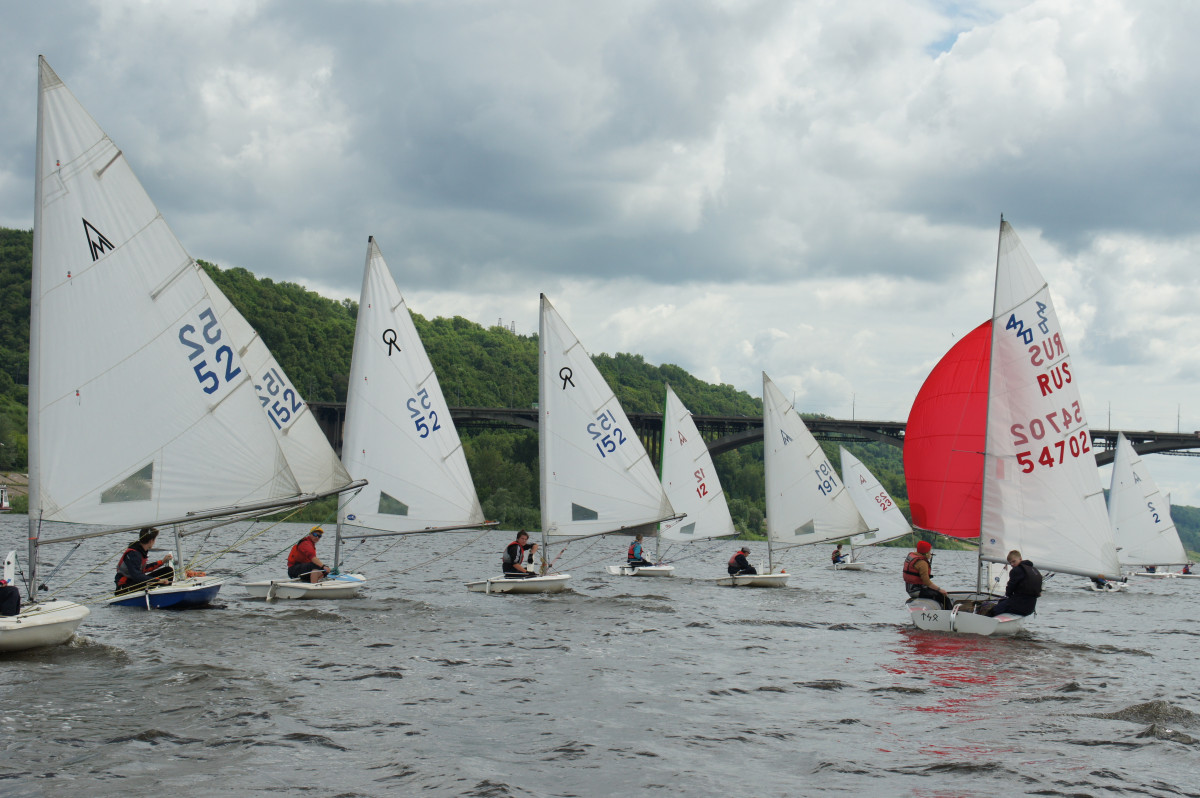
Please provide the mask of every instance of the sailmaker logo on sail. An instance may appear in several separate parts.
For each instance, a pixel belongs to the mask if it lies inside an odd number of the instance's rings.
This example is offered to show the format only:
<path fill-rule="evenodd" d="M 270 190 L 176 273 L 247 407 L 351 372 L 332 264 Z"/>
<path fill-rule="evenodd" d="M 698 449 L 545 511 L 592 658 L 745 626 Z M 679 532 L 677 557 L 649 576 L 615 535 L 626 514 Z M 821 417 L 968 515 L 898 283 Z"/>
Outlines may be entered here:
<path fill-rule="evenodd" d="M 82 219 L 87 240 L 93 262 L 97 261 L 105 251 L 111 251 L 115 250 L 115 246 L 101 233 L 91 224 L 86 219 Z"/>

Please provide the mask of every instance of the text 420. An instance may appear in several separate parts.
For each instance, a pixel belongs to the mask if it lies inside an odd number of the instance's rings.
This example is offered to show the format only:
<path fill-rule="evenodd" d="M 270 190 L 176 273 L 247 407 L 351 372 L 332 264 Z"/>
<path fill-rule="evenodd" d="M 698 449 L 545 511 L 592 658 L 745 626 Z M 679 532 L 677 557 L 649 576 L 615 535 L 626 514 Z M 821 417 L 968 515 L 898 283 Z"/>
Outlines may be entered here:
<path fill-rule="evenodd" d="M 1072 435 L 1066 439 L 1047 446 L 1043 446 L 1039 452 L 1035 450 L 1018 452 L 1016 458 L 1021 467 L 1023 473 L 1031 473 L 1038 467 L 1051 468 L 1064 462 L 1068 456 L 1074 458 L 1090 453 L 1090 436 L 1088 430 L 1084 429 Z"/>
<path fill-rule="evenodd" d="M 276 368 L 272 367 L 261 376 L 261 384 L 255 384 L 255 388 L 258 393 L 261 406 L 265 408 L 268 416 L 278 429 L 282 429 L 296 417 L 305 405 L 296 391 Z"/>
<path fill-rule="evenodd" d="M 617 447 L 624 444 L 627 439 L 622 430 L 616 426 L 616 420 L 611 410 L 604 412 L 597 416 L 595 421 L 588 423 L 586 428 L 587 432 L 595 442 L 596 447 L 603 458 L 616 451 Z"/>
<path fill-rule="evenodd" d="M 235 365 L 233 351 L 229 345 L 221 343 L 222 331 L 211 307 L 206 309 L 198 314 L 198 321 L 202 326 L 198 333 L 196 326 L 190 323 L 181 326 L 178 333 L 178 340 L 189 349 L 188 359 L 193 370 L 205 393 L 212 394 L 219 390 L 223 382 L 229 383 L 242 372 L 240 366 Z M 210 367 L 209 360 L 210 356 L 213 362 Z"/>
<path fill-rule="evenodd" d="M 408 399 L 406 405 L 410 413 L 410 417 L 413 421 L 416 430 L 421 438 L 427 438 L 431 432 L 435 432 L 441 429 L 436 410 L 432 410 L 432 405 L 427 388 L 422 388 L 415 397 Z"/>

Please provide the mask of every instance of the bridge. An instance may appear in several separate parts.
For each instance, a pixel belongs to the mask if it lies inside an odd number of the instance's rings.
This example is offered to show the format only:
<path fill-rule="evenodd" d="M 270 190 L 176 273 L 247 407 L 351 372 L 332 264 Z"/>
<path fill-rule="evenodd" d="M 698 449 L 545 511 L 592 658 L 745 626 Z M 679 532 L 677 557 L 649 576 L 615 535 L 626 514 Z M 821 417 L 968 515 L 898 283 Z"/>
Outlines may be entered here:
<path fill-rule="evenodd" d="M 805 418 L 806 425 L 817 440 L 844 443 L 881 442 L 903 448 L 905 422 L 819 418 Z M 716 416 L 694 415 L 693 419 L 713 456 L 763 439 L 763 425 L 761 416 Z M 484 428 L 537 430 L 539 412 L 534 408 L 450 407 L 451 416 L 459 429 Z M 1200 432 L 1189 432 L 1124 431 L 1125 436 L 1139 454 L 1162 453 L 1185 456 L 1200 456 Z M 340 456 L 345 411 L 344 403 L 310 402 L 308 406 Z M 662 431 L 662 413 L 626 413 L 655 463 L 660 460 Z M 1112 463 L 1119 431 L 1091 429 L 1091 436 L 1098 466 Z"/>

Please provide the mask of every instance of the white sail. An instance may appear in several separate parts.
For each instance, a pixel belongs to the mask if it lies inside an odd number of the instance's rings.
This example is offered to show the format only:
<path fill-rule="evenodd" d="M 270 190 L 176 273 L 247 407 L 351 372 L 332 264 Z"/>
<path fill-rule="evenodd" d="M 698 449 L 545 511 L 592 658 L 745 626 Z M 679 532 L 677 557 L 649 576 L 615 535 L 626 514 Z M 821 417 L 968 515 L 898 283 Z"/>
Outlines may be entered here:
<path fill-rule="evenodd" d="M 356 495 L 343 501 L 340 511 L 342 525 L 394 532 L 418 532 L 428 529 L 481 524 L 484 518 L 457 430 L 431 364 L 403 298 L 373 237 L 369 239 L 354 341 L 343 444 L 343 462 L 348 472 L 369 484 Z"/>
<path fill-rule="evenodd" d="M 1002 221 L 998 253 L 992 332 L 980 555 L 985 560 L 1000 562 L 1014 548 L 1042 570 L 1087 575 L 1118 576 L 1120 568 L 1109 524 L 1089 429 L 1066 343 L 1045 281 L 1009 224 Z"/>
<path fill-rule="evenodd" d="M 664 415 L 662 466 L 662 485 L 675 512 L 685 515 L 680 521 L 663 525 L 658 534 L 667 541 L 694 541 L 737 534 L 707 445 L 701 436 L 691 414 L 668 384 L 666 391 Z"/>
<path fill-rule="evenodd" d="M 539 383 L 541 502 L 543 534 L 548 538 L 574 538 L 619 531 L 651 531 L 656 523 L 676 515 L 648 456 L 614 394 L 583 347 L 547 299 L 542 294 L 539 335 Z"/>
<path fill-rule="evenodd" d="M 145 524 L 199 510 L 243 502 L 275 500 L 301 492 L 260 406 L 250 373 L 215 313 L 220 299 L 203 280 L 200 267 L 184 250 L 118 150 L 43 59 L 39 59 L 39 106 L 29 390 L 31 518 L 123 526 Z"/>
<path fill-rule="evenodd" d="M 868 532 L 850 538 L 852 547 L 873 545 L 890 541 L 911 533 L 912 528 L 892 498 L 874 475 L 866 466 L 843 447 L 839 447 L 843 481 L 853 501 L 869 528 Z"/>
<path fill-rule="evenodd" d="M 1153 565 L 1183 565 L 1189 561 L 1170 514 L 1169 498 L 1160 493 L 1144 462 L 1123 434 L 1119 433 L 1113 465 L 1108 510 L 1120 564 L 1130 566 Z"/>
<path fill-rule="evenodd" d="M 324 493 L 349 485 L 351 479 L 301 395 L 273 356 L 260 336 L 202 269 L 200 276 L 213 303 L 212 307 L 223 331 L 229 337 L 252 379 L 259 403 L 267 418 L 287 462 L 303 493 Z"/>
<path fill-rule="evenodd" d="M 768 537 L 774 549 L 796 545 L 811 544 L 843 539 L 867 532 L 868 527 L 817 441 L 808 430 L 800 416 L 764 372 L 763 376 L 764 464 L 766 487 L 766 517 Z"/>

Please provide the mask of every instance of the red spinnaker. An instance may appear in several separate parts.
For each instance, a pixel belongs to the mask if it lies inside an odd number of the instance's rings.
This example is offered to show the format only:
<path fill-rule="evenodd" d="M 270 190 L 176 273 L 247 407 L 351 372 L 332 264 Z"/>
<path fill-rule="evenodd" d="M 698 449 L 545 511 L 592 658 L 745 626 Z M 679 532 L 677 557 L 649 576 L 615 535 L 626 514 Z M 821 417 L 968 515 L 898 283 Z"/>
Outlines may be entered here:
<path fill-rule="evenodd" d="M 951 348 L 935 367 L 922 386 L 914 402 L 906 425 L 903 460 L 910 509 L 914 526 L 957 538 L 978 538 L 980 529 L 982 485 L 987 418 L 987 400 L 992 324 L 990 320 L 977 327 Z"/>

